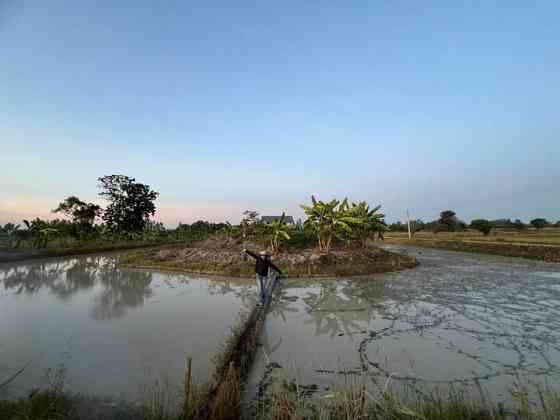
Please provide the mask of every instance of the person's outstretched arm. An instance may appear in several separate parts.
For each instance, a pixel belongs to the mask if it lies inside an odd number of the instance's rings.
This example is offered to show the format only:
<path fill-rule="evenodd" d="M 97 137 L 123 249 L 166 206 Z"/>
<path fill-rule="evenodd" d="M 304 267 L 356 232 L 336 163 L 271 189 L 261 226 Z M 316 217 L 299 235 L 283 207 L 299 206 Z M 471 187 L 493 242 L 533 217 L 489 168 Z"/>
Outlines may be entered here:
<path fill-rule="evenodd" d="M 257 259 L 261 258 L 256 254 L 246 249 L 243 249 L 243 253 L 244 252 L 250 256 L 256 259 Z"/>
<path fill-rule="evenodd" d="M 270 267 L 276 271 L 277 271 L 278 274 L 282 276 L 283 274 L 281 270 L 275 265 L 271 262 L 270 263 L 269 262 L 270 266 Z"/>

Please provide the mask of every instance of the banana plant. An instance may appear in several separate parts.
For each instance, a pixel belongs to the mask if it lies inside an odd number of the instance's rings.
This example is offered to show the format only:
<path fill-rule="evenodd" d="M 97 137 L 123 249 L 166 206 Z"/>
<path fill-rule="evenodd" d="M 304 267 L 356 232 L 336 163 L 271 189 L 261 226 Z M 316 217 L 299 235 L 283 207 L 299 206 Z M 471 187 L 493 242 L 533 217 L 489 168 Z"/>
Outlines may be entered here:
<path fill-rule="evenodd" d="M 19 233 L 20 231 L 20 224 L 16 225 L 12 223 L 5 224 L 3 230 L 7 237 L 8 242 L 8 246 L 16 248 L 19 247 L 21 240 Z"/>
<path fill-rule="evenodd" d="M 302 205 L 301 206 L 307 216 L 305 226 L 314 232 L 317 238 L 320 252 L 327 253 L 331 250 L 333 238 L 338 237 L 342 238 L 352 234 L 356 225 L 360 224 L 361 220 L 350 213 L 347 199 L 341 201 L 334 199 L 329 202 L 325 202 L 318 200 L 313 196 L 311 196 L 312 206 Z"/>
<path fill-rule="evenodd" d="M 34 246 L 37 248 L 46 248 L 50 240 L 55 237 L 59 234 L 59 230 L 54 228 L 43 228 L 38 231 L 38 235 L 34 242 Z"/>
<path fill-rule="evenodd" d="M 347 210 L 351 215 L 359 219 L 362 222 L 355 226 L 354 237 L 360 241 L 363 247 L 367 247 L 367 239 L 374 238 L 376 234 L 379 238 L 383 239 L 383 233 L 387 230 L 387 226 L 384 220 L 385 215 L 379 212 L 381 206 L 379 205 L 371 209 L 366 202 L 360 202 L 358 203 L 352 203 L 352 206 Z"/>
<path fill-rule="evenodd" d="M 291 238 L 288 232 L 289 229 L 285 222 L 285 213 L 282 213 L 280 219 L 272 221 L 268 226 L 270 233 L 270 243 L 273 254 L 277 254 L 280 252 L 281 244 L 282 240 L 288 240 Z"/>
<path fill-rule="evenodd" d="M 36 218 L 30 222 L 27 220 L 23 220 L 26 229 L 21 236 L 23 236 L 26 238 L 31 239 L 31 243 L 32 247 L 37 248 L 47 248 L 48 243 L 51 239 L 59 234 L 59 230 L 49 226 L 49 222 Z"/>

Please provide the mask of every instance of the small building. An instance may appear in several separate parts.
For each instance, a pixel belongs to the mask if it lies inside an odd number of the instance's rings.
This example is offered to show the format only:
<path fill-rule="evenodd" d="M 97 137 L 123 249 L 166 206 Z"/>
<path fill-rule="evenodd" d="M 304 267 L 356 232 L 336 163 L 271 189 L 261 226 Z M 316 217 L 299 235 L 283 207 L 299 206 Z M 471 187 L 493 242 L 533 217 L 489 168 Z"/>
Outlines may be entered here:
<path fill-rule="evenodd" d="M 280 220 L 282 216 L 261 216 L 261 222 L 265 224 L 269 224 L 273 222 L 274 221 L 278 221 Z M 289 225 L 291 225 L 295 224 L 294 220 L 292 216 L 284 216 L 284 222 Z"/>

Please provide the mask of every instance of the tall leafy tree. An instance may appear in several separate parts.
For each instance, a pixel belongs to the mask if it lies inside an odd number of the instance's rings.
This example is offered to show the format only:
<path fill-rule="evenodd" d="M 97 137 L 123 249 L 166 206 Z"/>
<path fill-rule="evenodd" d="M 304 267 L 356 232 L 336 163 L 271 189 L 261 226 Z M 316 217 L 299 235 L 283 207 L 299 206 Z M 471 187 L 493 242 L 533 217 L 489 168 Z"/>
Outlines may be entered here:
<path fill-rule="evenodd" d="M 454 231 L 458 229 L 460 222 L 456 215 L 455 211 L 449 210 L 445 210 L 440 213 L 440 217 L 437 223 L 445 230 L 450 231 Z"/>
<path fill-rule="evenodd" d="M 99 194 L 110 203 L 105 210 L 102 217 L 108 228 L 113 231 L 130 232 L 136 232 L 144 229 L 151 216 L 155 215 L 156 209 L 154 202 L 160 194 L 152 189 L 148 185 L 136 182 L 136 179 L 123 175 L 109 175 L 98 178 L 99 185 L 102 190 Z"/>
<path fill-rule="evenodd" d="M 77 196 L 70 196 L 60 203 L 56 209 L 52 210 L 53 213 L 57 213 L 62 212 L 72 219 L 73 222 L 85 228 L 91 228 L 96 218 L 100 216 L 102 210 L 98 204 L 82 202 Z"/>

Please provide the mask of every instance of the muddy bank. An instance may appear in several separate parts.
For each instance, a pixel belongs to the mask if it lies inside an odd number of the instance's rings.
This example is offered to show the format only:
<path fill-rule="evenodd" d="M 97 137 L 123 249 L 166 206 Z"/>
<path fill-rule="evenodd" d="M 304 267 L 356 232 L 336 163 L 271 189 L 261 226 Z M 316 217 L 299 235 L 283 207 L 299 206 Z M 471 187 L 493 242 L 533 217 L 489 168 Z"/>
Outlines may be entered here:
<path fill-rule="evenodd" d="M 0 248 L 0 263 L 7 262 L 11 262 L 20 261 L 33 258 L 37 258 L 43 256 L 38 250 L 25 250 L 6 248 Z"/>
<path fill-rule="evenodd" d="M 384 250 L 376 247 L 366 248 L 341 248 L 332 250 L 329 254 L 322 254 L 314 249 L 307 249 L 286 251 L 272 258 L 274 263 L 281 268 L 285 277 L 332 277 L 360 275 L 395 271 L 416 266 L 417 262 L 414 257 L 402 255 Z M 242 251 L 243 247 L 240 242 L 230 239 L 218 240 L 209 240 L 196 243 L 192 247 L 139 252 L 132 253 L 121 259 L 121 263 L 129 267 L 142 268 L 154 268 L 195 273 L 219 275 L 231 277 L 252 277 L 254 273 L 254 260 L 244 255 Z M 258 245 L 248 244 L 249 249 L 260 249 Z"/>
<path fill-rule="evenodd" d="M 538 244 L 516 243 L 482 242 L 464 240 L 449 240 L 415 239 L 411 241 L 400 239 L 387 239 L 388 243 L 407 245 L 466 252 L 481 253 L 504 256 L 525 258 L 550 262 L 560 262 L 560 246 Z"/>

